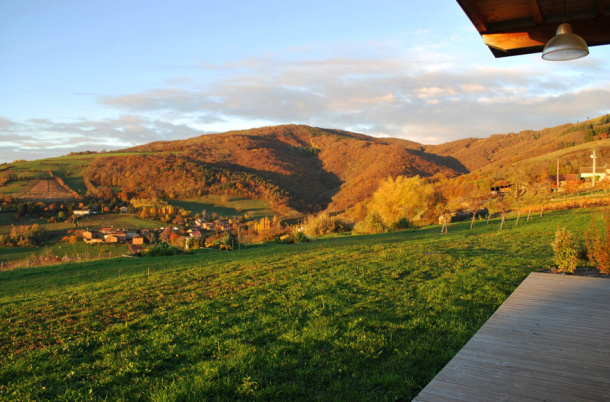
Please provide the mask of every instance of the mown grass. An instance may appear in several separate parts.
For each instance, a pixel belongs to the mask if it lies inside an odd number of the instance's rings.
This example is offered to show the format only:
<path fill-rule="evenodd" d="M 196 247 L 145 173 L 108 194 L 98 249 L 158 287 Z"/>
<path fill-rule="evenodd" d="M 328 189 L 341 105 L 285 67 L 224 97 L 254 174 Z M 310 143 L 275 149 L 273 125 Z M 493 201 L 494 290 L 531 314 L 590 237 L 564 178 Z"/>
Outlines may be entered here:
<path fill-rule="evenodd" d="M 128 247 L 124 244 L 113 244 L 91 245 L 87 244 L 82 241 L 75 243 L 56 243 L 43 246 L 21 247 L 0 247 L 0 262 L 4 261 L 25 260 L 32 257 L 44 255 L 49 253 L 60 258 L 65 257 L 79 257 L 83 259 L 104 258 L 108 258 L 114 256 L 119 256 L 128 252 Z"/>
<path fill-rule="evenodd" d="M 268 204 L 261 200 L 253 200 L 236 197 L 227 197 L 227 200 L 223 200 L 223 197 L 219 195 L 207 195 L 199 198 L 175 200 L 167 200 L 171 204 L 180 207 L 186 210 L 190 210 L 194 214 L 201 214 L 204 209 L 209 217 L 215 212 L 218 216 L 230 217 L 235 216 L 242 216 L 246 214 L 253 219 L 258 219 L 267 216 L 273 216 L 274 212 L 270 208 Z"/>
<path fill-rule="evenodd" d="M 0 186 L 0 194 L 6 194 L 6 195 L 18 193 L 18 192 L 23 191 L 24 187 L 28 185 L 30 183 L 27 181 L 12 181 L 7 183 L 2 186 Z"/>
<path fill-rule="evenodd" d="M 116 229 L 148 229 L 157 228 L 161 226 L 167 225 L 162 222 L 158 222 L 153 220 L 142 219 L 135 215 L 123 213 L 119 214 L 113 213 L 108 214 L 88 215 L 81 218 L 79 223 L 81 229 L 86 228 L 93 230 L 98 230 L 104 227 L 113 227 Z"/>
<path fill-rule="evenodd" d="M 447 235 L 441 235 L 437 226 L 414 231 L 368 236 L 335 236 L 304 244 L 288 245 L 265 244 L 237 252 L 218 252 L 162 258 L 119 259 L 0 272 L 0 399 L 151 400 L 259 399 L 266 400 L 411 400 L 453 356 L 529 273 L 551 265 L 552 252 L 549 245 L 558 224 L 579 233 L 590 221 L 591 209 L 554 212 L 515 227 L 513 218 L 503 231 L 498 231 L 499 221 L 478 222 L 475 230 L 468 230 L 470 223 L 451 224 Z"/>

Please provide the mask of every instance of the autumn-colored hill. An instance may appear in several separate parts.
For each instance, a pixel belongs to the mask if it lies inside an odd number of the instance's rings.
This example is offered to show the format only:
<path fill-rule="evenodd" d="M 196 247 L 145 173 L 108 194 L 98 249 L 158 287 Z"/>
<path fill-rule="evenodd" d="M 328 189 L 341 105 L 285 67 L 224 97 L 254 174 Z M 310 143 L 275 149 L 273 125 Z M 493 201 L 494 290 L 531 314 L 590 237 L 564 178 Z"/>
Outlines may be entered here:
<path fill-rule="evenodd" d="M 93 187 L 118 187 L 125 192 L 153 191 L 161 196 L 174 197 L 191 196 L 195 193 L 226 192 L 265 199 L 276 207 L 284 205 L 297 210 L 345 209 L 369 197 L 376 189 L 380 180 L 388 176 L 407 175 L 431 176 L 439 172 L 450 176 L 466 172 L 465 168 L 451 157 L 434 155 L 425 152 L 420 144 L 402 140 L 378 138 L 337 130 L 322 129 L 299 125 L 285 125 L 202 136 L 181 141 L 156 142 L 124 150 L 137 154 L 130 156 L 99 158 L 87 169 L 85 176 Z M 200 175 L 206 180 L 197 180 Z"/>
<path fill-rule="evenodd" d="M 317 128 L 301 125 L 286 125 L 208 135 L 177 141 L 155 142 L 120 151 L 99 154 L 90 152 L 44 161 L 15 163 L 0 172 L 0 185 L 9 182 L 3 193 L 10 194 L 13 184 L 21 184 L 52 171 L 80 194 L 103 198 L 119 197 L 127 200 L 133 197 L 192 198 L 207 194 L 225 194 L 264 200 L 277 212 L 301 211 L 305 212 L 322 210 L 341 211 L 370 198 L 383 179 L 400 175 L 430 177 L 438 174 L 437 179 L 467 174 L 456 180 L 448 180 L 446 187 L 476 183 L 481 191 L 500 180 L 511 180 L 523 170 L 535 171 L 538 176 L 554 173 L 557 157 L 561 160 L 560 173 L 578 173 L 581 166 L 591 166 L 590 153 L 592 147 L 597 148 L 598 166 L 602 167 L 610 154 L 610 114 L 578 124 L 567 124 L 538 131 L 527 130 L 517 134 L 493 135 L 487 138 L 467 138 L 439 145 L 426 145 L 395 138 L 380 138 L 339 130 Z M 447 199 L 461 192 L 448 188 L 444 192 Z"/>
<path fill-rule="evenodd" d="M 543 159 L 550 163 L 554 162 L 557 156 L 564 156 L 563 166 L 567 173 L 577 173 L 580 166 L 590 164 L 590 149 L 595 146 L 605 147 L 599 141 L 608 137 L 610 129 L 610 114 L 578 124 L 567 124 L 538 131 L 528 130 L 516 134 L 494 135 L 484 139 L 468 138 L 442 144 L 425 146 L 424 151 L 442 156 L 450 156 L 456 159 L 470 171 L 478 170 L 489 171 L 511 167 L 515 163 L 536 159 L 538 165 Z M 599 149 L 605 155 L 608 149 Z M 540 159 L 544 154 L 550 157 Z"/>

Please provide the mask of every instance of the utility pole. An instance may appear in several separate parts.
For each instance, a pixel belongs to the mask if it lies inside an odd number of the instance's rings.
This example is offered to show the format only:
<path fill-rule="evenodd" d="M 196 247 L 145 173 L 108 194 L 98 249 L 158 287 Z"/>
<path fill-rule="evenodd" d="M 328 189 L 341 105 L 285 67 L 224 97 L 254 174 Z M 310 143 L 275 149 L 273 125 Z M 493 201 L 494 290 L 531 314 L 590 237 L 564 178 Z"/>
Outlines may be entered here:
<path fill-rule="evenodd" d="M 557 158 L 557 162 L 556 177 L 556 184 L 557 192 L 559 192 L 559 158 Z"/>
<path fill-rule="evenodd" d="M 593 159 L 593 177 L 591 178 L 592 186 L 595 187 L 595 159 L 597 159 L 597 156 L 595 156 L 595 149 L 593 149 L 593 154 L 591 154 L 591 159 Z"/>

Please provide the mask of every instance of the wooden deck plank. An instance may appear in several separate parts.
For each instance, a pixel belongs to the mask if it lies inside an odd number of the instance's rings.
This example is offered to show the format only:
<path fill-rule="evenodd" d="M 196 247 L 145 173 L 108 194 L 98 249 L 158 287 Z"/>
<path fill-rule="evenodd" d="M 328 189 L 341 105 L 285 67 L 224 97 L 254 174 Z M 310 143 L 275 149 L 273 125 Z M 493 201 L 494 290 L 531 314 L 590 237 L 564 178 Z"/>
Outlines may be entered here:
<path fill-rule="evenodd" d="M 601 373 L 606 373 L 608 369 L 607 363 L 597 364 L 600 362 L 593 362 L 585 357 L 581 357 L 570 355 L 562 355 L 554 353 L 548 353 L 545 351 L 517 351 L 512 347 L 506 347 L 502 345 L 494 344 L 485 344 L 479 343 L 463 350 L 459 357 L 464 358 L 471 355 L 482 357 L 488 356 L 499 361 L 506 361 L 511 362 L 518 361 L 527 363 L 531 367 L 549 364 L 561 367 L 568 373 L 571 368 L 578 369 L 579 373 L 585 374 L 589 377 L 593 377 L 597 376 Z M 502 358 L 504 360 L 497 360 Z"/>
<path fill-rule="evenodd" d="M 479 367 L 488 367 L 491 369 L 500 367 L 510 371 L 515 371 L 519 373 L 523 373 L 534 377 L 539 376 L 542 378 L 553 378 L 567 384 L 582 385 L 593 388 L 600 388 L 607 391 L 610 387 L 610 378 L 598 376 L 599 371 L 592 373 L 587 373 L 585 370 L 572 372 L 567 370 L 575 367 L 560 360 L 554 359 L 548 359 L 537 361 L 536 365 L 525 362 L 518 355 L 516 358 L 512 356 L 501 356 L 497 353 L 492 355 L 474 352 L 471 355 L 466 352 L 455 358 L 465 365 L 473 365 Z"/>
<path fill-rule="evenodd" d="M 544 387 L 546 393 L 551 395 L 568 396 L 572 398 L 579 399 L 585 398 L 585 400 L 597 399 L 610 400 L 610 389 L 606 388 L 600 388 L 595 384 L 590 382 L 586 385 L 581 382 L 577 384 L 567 382 L 561 377 L 554 375 L 547 375 L 543 372 L 530 370 L 525 371 L 512 369 L 507 367 L 490 364 L 474 364 L 470 360 L 454 359 L 443 371 L 441 378 L 447 378 L 448 381 L 455 377 L 466 377 L 475 378 L 486 377 L 501 386 L 510 386 L 526 392 L 523 396 L 529 397 L 533 396 L 531 389 L 540 389 Z M 573 386 L 578 384 L 578 388 Z"/>
<path fill-rule="evenodd" d="M 589 401 L 610 400 L 610 301 L 610 280 L 604 279 L 533 273 L 526 279 L 462 349 L 414 400 L 419 401 L 453 401 L 502 400 Z"/>

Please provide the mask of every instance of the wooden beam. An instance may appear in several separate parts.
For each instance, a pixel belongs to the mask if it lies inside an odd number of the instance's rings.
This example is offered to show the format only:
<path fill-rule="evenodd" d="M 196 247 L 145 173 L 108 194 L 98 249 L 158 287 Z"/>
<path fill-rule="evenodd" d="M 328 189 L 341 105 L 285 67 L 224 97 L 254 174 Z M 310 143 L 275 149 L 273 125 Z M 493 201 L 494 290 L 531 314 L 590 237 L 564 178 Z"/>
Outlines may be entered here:
<path fill-rule="evenodd" d="M 528 3 L 534 19 L 537 25 L 538 24 L 539 25 L 544 23 L 544 20 L 542 16 L 538 2 L 538 0 L 528 0 Z"/>
<path fill-rule="evenodd" d="M 605 16 L 605 0 L 596 0 L 596 11 L 597 17 L 599 17 L 600 18 Z"/>
<path fill-rule="evenodd" d="M 475 0 L 457 0 L 460 5 L 478 31 L 481 33 L 487 32 L 488 28 L 488 24 L 485 18 L 477 4 Z"/>
<path fill-rule="evenodd" d="M 502 57 L 541 52 L 544 46 L 556 33 L 557 24 L 543 24 L 530 27 L 509 30 L 497 32 L 489 32 L 482 35 L 483 40 L 492 51 L 495 57 Z M 610 44 L 610 32 L 608 28 L 610 25 L 610 17 L 605 17 L 601 18 L 594 18 L 583 20 L 578 20 L 570 21 L 574 32 L 585 39 L 589 46 L 605 45 Z"/>

